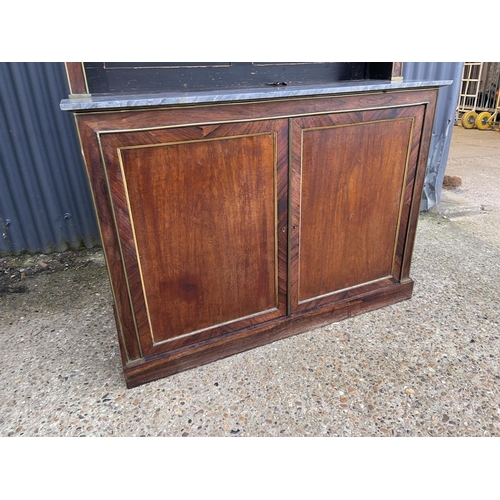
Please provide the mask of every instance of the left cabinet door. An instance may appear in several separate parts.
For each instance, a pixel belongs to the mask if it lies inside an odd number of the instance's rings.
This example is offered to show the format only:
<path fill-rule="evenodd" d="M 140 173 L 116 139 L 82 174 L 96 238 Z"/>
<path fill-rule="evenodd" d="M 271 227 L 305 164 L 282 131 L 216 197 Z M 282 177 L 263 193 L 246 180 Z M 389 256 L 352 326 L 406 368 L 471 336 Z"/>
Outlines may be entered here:
<path fill-rule="evenodd" d="M 241 330 L 286 314 L 288 133 L 286 120 L 263 120 L 254 122 L 209 124 L 101 132 L 96 135 L 112 218 L 108 214 L 100 215 L 101 223 L 113 222 L 113 231 L 103 232 L 105 243 L 121 261 L 127 290 L 117 311 L 131 309 L 133 324 L 121 330 L 136 335 L 142 357 L 146 358 Z M 130 322 L 130 318 L 122 317 L 119 322 Z M 94 186 L 94 190 L 102 190 L 102 186 Z M 134 341 L 125 339 L 124 345 Z"/>

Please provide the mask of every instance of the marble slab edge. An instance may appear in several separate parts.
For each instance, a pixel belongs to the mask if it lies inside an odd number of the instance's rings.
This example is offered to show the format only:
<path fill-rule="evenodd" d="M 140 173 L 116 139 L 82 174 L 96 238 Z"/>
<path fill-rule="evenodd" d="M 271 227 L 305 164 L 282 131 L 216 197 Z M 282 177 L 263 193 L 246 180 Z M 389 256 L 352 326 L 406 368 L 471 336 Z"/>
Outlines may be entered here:
<path fill-rule="evenodd" d="M 437 87 L 444 87 L 452 84 L 451 80 L 428 81 L 378 82 L 351 82 L 323 85 L 313 85 L 278 87 L 215 90 L 207 91 L 173 92 L 149 94 L 79 97 L 63 99 L 60 104 L 61 110 L 74 112 L 90 110 L 145 107 L 223 102 L 243 101 L 265 99 L 322 95 L 342 94 L 356 92 L 381 91 L 389 90 Z"/>

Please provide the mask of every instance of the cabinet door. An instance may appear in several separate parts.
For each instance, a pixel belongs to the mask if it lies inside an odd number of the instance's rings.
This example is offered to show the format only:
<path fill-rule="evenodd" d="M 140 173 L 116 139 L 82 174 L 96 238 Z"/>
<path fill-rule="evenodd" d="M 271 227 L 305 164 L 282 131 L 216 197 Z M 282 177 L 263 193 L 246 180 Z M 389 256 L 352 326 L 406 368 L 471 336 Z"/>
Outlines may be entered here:
<path fill-rule="evenodd" d="M 266 120 L 248 123 L 232 123 L 112 132 L 100 134 L 102 156 L 116 227 L 137 336 L 144 356 L 150 356 L 239 330 L 286 314 L 286 309 L 288 133 L 286 120 Z"/>
<path fill-rule="evenodd" d="M 292 170 L 290 283 L 291 307 L 293 311 L 329 306 L 405 279 L 401 272 L 407 244 L 408 223 L 415 182 L 415 177 L 425 106 L 419 105 L 305 117 L 292 120 Z"/>

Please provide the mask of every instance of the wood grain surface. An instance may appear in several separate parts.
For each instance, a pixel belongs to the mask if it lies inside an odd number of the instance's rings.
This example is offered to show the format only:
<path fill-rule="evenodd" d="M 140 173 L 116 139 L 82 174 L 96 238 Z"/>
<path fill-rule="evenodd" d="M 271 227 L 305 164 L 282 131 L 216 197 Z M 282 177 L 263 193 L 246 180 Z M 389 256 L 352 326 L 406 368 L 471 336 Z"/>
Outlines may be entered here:
<path fill-rule="evenodd" d="M 407 233 L 400 223 L 403 212 L 408 213 L 409 203 L 405 203 L 405 191 L 412 191 L 413 185 L 406 183 L 408 172 L 414 173 L 417 157 L 411 153 L 418 148 L 422 118 L 424 109 L 414 107 L 357 113 L 350 113 L 294 119 L 294 181 L 300 185 L 292 199 L 294 225 L 300 233 L 292 254 L 292 262 L 298 276 L 292 295 L 293 306 L 329 295 L 329 300 L 337 300 L 344 295 L 334 293 L 378 281 L 382 284 L 389 279 L 399 280 L 401 249 L 397 247 L 399 232 Z M 317 307 L 324 299 L 309 303 L 308 307 Z"/>
<path fill-rule="evenodd" d="M 135 110 L 75 113 L 113 290 L 118 331 L 126 381 L 129 387 L 206 363 L 331 322 L 409 298 L 413 287 L 409 272 L 437 93 L 437 89 L 396 90 L 386 92 Z"/>
<path fill-rule="evenodd" d="M 248 316 L 277 309 L 277 279 L 275 173 L 275 138 L 273 133 L 239 137 L 121 150 L 131 214 L 134 214 L 134 227 L 145 290 L 151 317 L 154 341 L 157 342 Z"/>
<path fill-rule="evenodd" d="M 83 63 L 79 62 L 65 62 L 66 71 L 68 78 L 70 94 L 74 94 L 81 95 L 89 93 L 86 82 L 84 68 Z"/>
<path fill-rule="evenodd" d="M 101 139 L 104 162 L 124 266 L 142 350 L 147 356 L 277 317 L 286 314 L 287 124 L 285 120 L 275 120 L 199 127 L 170 128 L 145 132 L 131 131 L 103 135 Z"/>

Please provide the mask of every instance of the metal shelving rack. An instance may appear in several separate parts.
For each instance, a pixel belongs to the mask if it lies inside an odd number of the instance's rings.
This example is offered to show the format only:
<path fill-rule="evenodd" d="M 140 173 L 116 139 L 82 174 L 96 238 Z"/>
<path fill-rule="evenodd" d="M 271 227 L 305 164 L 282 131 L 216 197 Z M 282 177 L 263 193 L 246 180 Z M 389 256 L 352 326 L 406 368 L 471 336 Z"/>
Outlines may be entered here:
<path fill-rule="evenodd" d="M 455 124 L 461 123 L 463 127 L 469 129 L 476 128 L 482 130 L 490 129 L 491 128 L 500 130 L 497 120 L 500 115 L 500 63 L 465 62 L 463 68 L 461 86 L 458 103 L 456 111 Z"/>
<path fill-rule="evenodd" d="M 480 83 L 483 66 L 483 62 L 465 62 L 463 67 L 461 88 L 459 98 L 456 114 L 456 122 L 460 121 L 465 128 L 473 128 L 475 124 L 475 120 L 477 116 L 476 110 Z"/>

